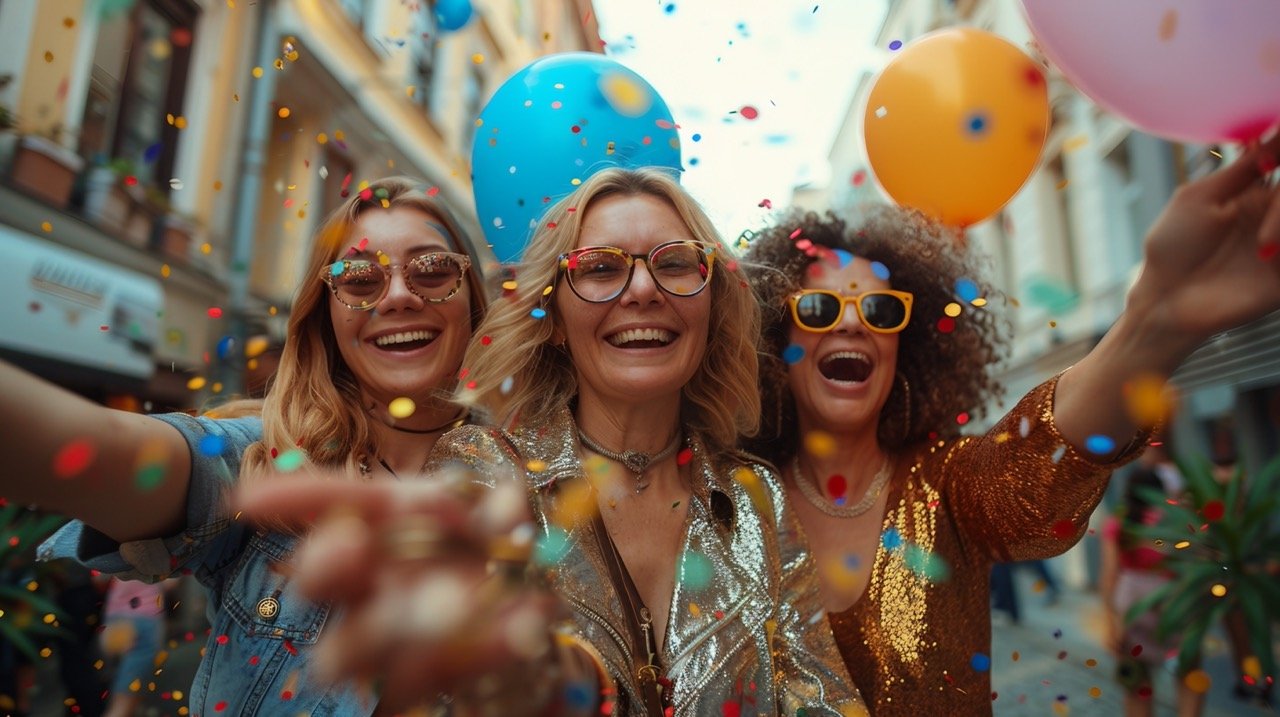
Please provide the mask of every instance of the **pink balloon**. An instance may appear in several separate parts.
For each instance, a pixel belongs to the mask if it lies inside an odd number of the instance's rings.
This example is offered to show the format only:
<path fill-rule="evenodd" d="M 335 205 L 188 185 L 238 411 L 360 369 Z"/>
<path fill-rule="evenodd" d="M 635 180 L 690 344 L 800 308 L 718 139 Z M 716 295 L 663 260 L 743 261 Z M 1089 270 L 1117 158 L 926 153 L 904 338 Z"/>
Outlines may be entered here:
<path fill-rule="evenodd" d="M 1044 52 L 1078 89 L 1102 106 L 1154 135 L 1202 143 L 1255 140 L 1280 120 L 1280 0 L 1023 0 L 1029 22 Z"/>

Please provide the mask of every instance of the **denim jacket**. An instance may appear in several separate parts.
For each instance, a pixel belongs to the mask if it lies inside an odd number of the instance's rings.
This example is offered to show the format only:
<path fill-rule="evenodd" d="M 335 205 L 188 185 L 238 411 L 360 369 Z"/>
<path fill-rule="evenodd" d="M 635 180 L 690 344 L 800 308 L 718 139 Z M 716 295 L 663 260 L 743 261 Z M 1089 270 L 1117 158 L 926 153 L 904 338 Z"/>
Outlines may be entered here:
<path fill-rule="evenodd" d="M 215 715 L 350 716 L 371 715 L 376 704 L 350 685 L 335 685 L 319 681 L 310 667 L 312 650 L 330 614 L 329 606 L 301 598 L 281 567 L 288 563 L 297 537 L 254 530 L 234 520 L 227 507 L 226 493 L 237 482 L 241 456 L 248 446 L 262 439 L 261 421 L 255 418 L 217 420 L 178 414 L 155 415 L 181 432 L 191 449 L 192 467 L 187 502 L 187 528 L 175 536 L 119 544 L 80 521 L 72 521 L 39 547 L 39 559 L 72 558 L 93 569 L 124 579 L 155 581 L 177 575 L 192 575 L 207 589 L 210 630 L 204 655 L 189 693 L 192 717 L 211 717 Z M 220 437 L 221 453 L 206 454 L 220 442 L 206 437 Z"/>

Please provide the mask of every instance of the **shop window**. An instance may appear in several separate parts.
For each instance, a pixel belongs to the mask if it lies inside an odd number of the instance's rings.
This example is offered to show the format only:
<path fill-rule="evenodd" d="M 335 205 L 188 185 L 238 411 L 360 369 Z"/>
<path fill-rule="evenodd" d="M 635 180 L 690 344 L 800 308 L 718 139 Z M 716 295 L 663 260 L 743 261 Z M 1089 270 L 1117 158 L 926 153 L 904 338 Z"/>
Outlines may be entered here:
<path fill-rule="evenodd" d="M 187 0 L 141 0 L 129 11 L 102 18 L 95 49 L 89 91 L 79 137 L 79 153 L 90 160 L 125 160 L 139 181 L 166 192 L 172 175 L 179 132 L 177 117 L 181 117 L 197 8 Z"/>
<path fill-rule="evenodd" d="M 430 114 L 432 108 L 433 82 L 436 69 L 436 59 L 438 44 L 436 36 L 437 30 L 433 10 L 429 4 L 423 3 L 420 10 L 414 17 L 413 36 L 408 40 L 411 55 L 409 83 L 416 88 L 412 100 Z"/>

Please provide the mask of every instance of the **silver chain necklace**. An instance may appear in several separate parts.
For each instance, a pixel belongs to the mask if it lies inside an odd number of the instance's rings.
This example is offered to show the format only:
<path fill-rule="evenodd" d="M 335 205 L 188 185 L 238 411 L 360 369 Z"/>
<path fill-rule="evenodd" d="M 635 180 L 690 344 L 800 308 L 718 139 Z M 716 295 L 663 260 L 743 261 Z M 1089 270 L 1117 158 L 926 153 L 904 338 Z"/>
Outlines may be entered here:
<path fill-rule="evenodd" d="M 681 442 L 681 435 L 678 431 L 670 443 L 659 452 L 651 455 L 640 451 L 628 450 L 618 453 L 608 450 L 593 440 L 579 428 L 578 436 L 582 444 L 590 450 L 604 457 L 621 464 L 634 474 L 636 483 L 635 493 L 639 493 L 648 487 L 649 483 L 642 480 L 644 472 L 650 464 L 664 459 L 675 453 Z"/>
<path fill-rule="evenodd" d="M 880 470 L 874 477 L 861 500 L 856 504 L 849 506 L 840 506 L 835 504 L 820 493 L 814 482 L 810 482 L 802 471 L 798 453 L 793 457 L 792 474 L 802 494 L 814 506 L 827 515 L 842 518 L 856 517 L 866 512 L 875 502 L 884 488 L 891 474 L 891 465 L 887 456 Z"/>

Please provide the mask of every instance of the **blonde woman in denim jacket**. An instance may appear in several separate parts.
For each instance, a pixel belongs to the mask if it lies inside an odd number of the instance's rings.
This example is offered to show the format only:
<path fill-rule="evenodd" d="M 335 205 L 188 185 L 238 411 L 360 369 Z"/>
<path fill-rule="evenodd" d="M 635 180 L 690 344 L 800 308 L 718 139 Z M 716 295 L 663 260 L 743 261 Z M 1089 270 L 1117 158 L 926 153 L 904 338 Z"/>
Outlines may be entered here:
<path fill-rule="evenodd" d="M 382 481 L 418 472 L 439 435 L 468 419 L 466 411 L 448 398 L 468 339 L 483 315 L 486 300 L 471 243 L 444 204 L 428 196 L 425 185 L 401 177 L 375 181 L 345 202 L 317 231 L 288 325 L 287 341 L 273 387 L 256 415 L 222 419 L 175 414 L 144 416 L 102 408 L 5 365 L 0 365 L 0 418 L 6 427 L 0 439 L 8 466 L 0 477 L 0 496 L 78 518 L 42 546 L 41 558 L 72 557 L 100 571 L 126 579 L 151 580 L 191 574 L 207 588 L 211 632 L 190 694 L 190 712 L 199 715 L 372 714 L 377 703 L 351 684 L 330 684 L 317 676 L 311 650 L 333 617 L 330 606 L 304 598 L 290 579 L 298 530 L 247 527 L 228 506 L 227 491 L 234 485 L 298 464 L 346 468 L 352 477 Z M 74 475 L 54 475 L 55 456 L 75 445 L 87 446 L 91 461 Z"/>

